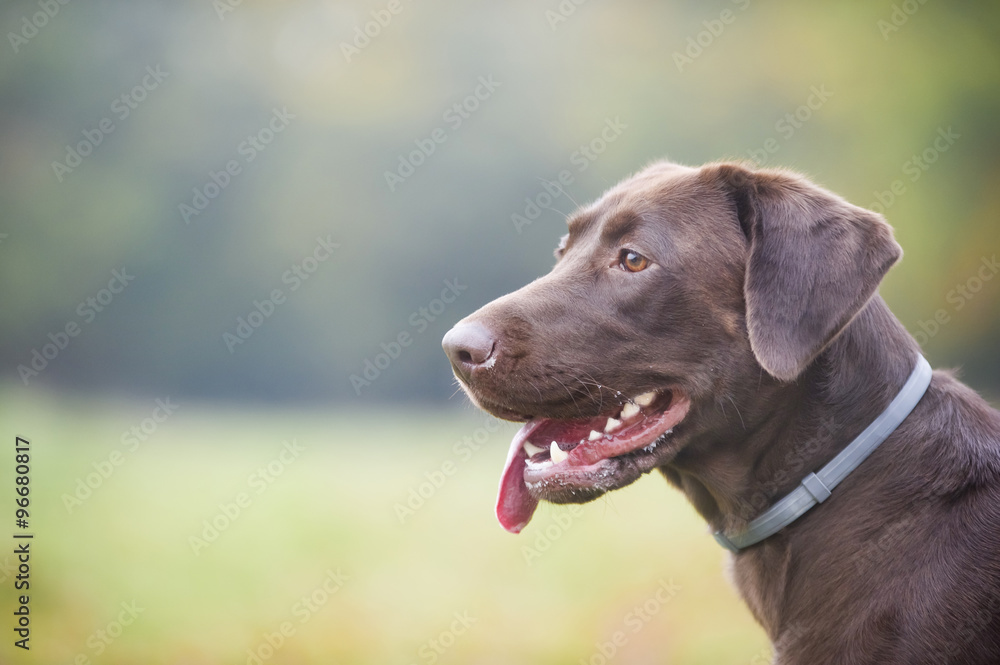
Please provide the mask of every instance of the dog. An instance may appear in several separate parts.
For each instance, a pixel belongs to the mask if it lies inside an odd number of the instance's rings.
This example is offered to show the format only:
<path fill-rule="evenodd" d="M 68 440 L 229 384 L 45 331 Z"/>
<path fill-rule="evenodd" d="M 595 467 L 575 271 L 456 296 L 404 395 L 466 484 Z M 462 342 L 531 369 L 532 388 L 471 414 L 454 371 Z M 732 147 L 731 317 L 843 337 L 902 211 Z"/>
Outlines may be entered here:
<path fill-rule="evenodd" d="M 775 664 L 1000 664 L 1000 414 L 948 372 L 931 372 L 919 348 L 876 291 L 881 279 L 903 254 L 885 220 L 788 171 L 725 161 L 694 168 L 661 161 L 639 171 L 572 215 L 550 273 L 486 305 L 455 325 L 442 342 L 458 381 L 476 405 L 497 417 L 525 423 L 512 442 L 500 483 L 496 514 L 507 531 L 520 532 L 540 502 L 583 503 L 631 483 L 654 468 L 683 493 L 732 553 L 733 582 L 774 645 Z M 760 522 L 788 517 L 789 503 L 806 510 L 761 533 Z"/>

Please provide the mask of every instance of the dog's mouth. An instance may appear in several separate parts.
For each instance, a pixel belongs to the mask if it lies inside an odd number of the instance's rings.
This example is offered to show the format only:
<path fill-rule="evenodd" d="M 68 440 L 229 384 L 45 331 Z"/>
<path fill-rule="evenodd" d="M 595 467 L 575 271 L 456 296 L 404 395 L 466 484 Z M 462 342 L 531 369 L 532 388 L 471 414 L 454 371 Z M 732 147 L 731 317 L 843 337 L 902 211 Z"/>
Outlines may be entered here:
<path fill-rule="evenodd" d="M 500 523 L 509 532 L 518 533 L 527 525 L 541 499 L 556 503 L 585 502 L 630 483 L 663 462 L 670 453 L 667 443 L 673 435 L 673 429 L 686 417 L 691 401 L 676 389 L 644 393 L 629 400 L 612 412 L 591 418 L 571 419 L 533 418 L 527 421 L 514 437 L 500 482 L 496 511 Z"/>

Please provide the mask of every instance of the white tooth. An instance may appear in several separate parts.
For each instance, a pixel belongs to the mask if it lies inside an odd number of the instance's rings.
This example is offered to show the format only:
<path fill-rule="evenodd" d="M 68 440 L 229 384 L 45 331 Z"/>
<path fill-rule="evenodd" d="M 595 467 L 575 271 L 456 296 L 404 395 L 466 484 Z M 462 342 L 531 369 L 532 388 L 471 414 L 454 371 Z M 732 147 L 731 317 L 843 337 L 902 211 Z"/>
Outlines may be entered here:
<path fill-rule="evenodd" d="M 606 425 L 604 429 L 605 432 L 611 432 L 620 427 L 622 422 L 613 418 L 609 417 Z"/>
<path fill-rule="evenodd" d="M 594 430 L 592 430 L 589 435 L 589 440 L 592 441 L 596 440 L 603 437 L 603 434 Z"/>
<path fill-rule="evenodd" d="M 533 444 L 529 441 L 524 441 L 523 448 L 529 457 L 533 456 L 536 454 L 544 451 L 544 448 L 537 446 Z"/>
<path fill-rule="evenodd" d="M 560 449 L 555 441 L 552 441 L 550 448 L 550 457 L 553 463 L 557 463 L 561 462 L 568 458 L 568 454 Z"/>
<path fill-rule="evenodd" d="M 658 438 L 648 445 L 643 450 L 647 452 L 652 452 L 657 446 L 663 440 L 672 433 L 672 428 L 665 432 Z"/>
<path fill-rule="evenodd" d="M 526 466 L 533 469 L 542 469 L 552 465 L 552 460 L 544 460 L 539 462 L 535 462 L 530 459 L 526 460 Z"/>
<path fill-rule="evenodd" d="M 633 403 L 629 402 L 624 405 L 621 412 L 622 419 L 626 420 L 630 419 L 639 413 L 639 407 Z"/>
<path fill-rule="evenodd" d="M 652 403 L 656 396 L 656 392 L 649 392 L 638 396 L 634 398 L 634 402 L 640 406 L 648 406 Z"/>

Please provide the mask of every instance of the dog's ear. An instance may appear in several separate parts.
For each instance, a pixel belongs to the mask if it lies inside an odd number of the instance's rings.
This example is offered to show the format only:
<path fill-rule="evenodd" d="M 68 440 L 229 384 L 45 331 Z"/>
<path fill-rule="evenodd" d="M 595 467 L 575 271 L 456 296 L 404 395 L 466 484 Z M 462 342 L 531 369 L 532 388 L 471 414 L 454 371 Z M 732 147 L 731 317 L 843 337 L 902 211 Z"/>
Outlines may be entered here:
<path fill-rule="evenodd" d="M 778 380 L 793 381 L 870 300 L 887 270 L 903 255 L 893 237 L 891 227 L 877 214 L 855 206 L 795 174 L 774 170 L 751 170 L 735 164 L 717 164 L 704 167 L 704 173 L 721 184 L 734 203 L 735 212 L 749 246 L 744 285 L 747 327 L 752 350 L 761 366 Z"/>

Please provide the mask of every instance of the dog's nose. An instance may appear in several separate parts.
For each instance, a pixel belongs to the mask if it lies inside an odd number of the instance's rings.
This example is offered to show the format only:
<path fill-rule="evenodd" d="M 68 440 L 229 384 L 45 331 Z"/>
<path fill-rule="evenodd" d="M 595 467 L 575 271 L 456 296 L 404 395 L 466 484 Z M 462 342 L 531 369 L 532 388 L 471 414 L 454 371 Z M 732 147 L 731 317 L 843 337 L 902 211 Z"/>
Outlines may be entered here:
<path fill-rule="evenodd" d="M 461 322 L 452 328 L 443 338 L 442 345 L 454 368 L 461 378 L 468 381 L 473 370 L 490 362 L 494 357 L 496 342 L 491 332 L 483 324 L 476 322 Z"/>

